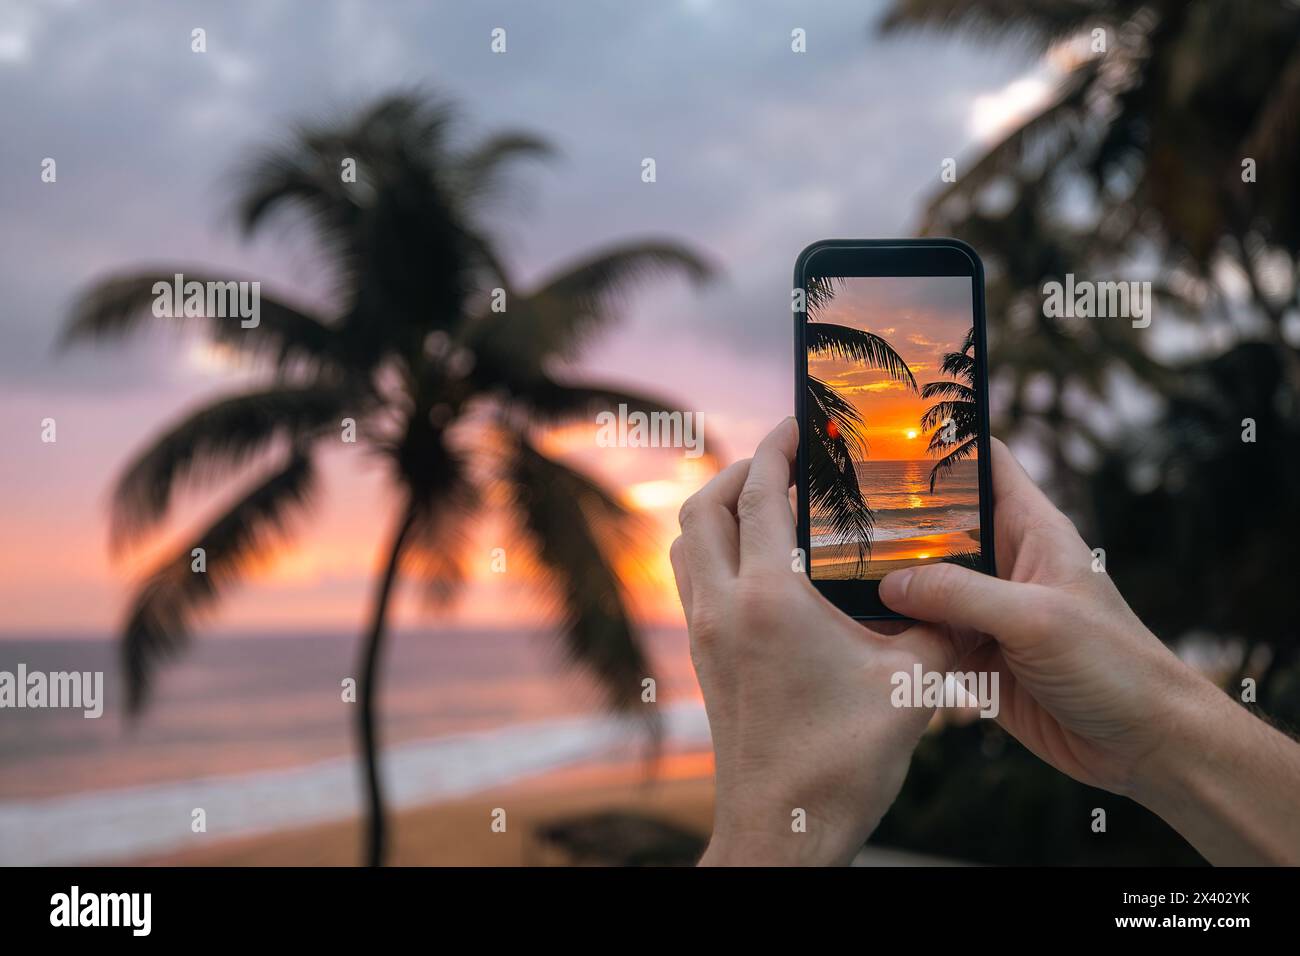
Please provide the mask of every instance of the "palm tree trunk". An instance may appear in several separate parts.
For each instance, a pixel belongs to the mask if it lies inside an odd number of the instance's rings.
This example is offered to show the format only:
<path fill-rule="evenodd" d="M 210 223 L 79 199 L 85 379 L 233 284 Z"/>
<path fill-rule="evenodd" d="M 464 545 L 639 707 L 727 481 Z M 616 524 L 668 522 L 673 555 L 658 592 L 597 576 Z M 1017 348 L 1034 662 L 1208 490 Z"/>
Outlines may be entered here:
<path fill-rule="evenodd" d="M 387 614 L 393 587 L 397 577 L 402 552 L 414 521 L 414 511 L 407 506 L 393 539 L 386 567 L 377 592 L 370 629 L 363 647 L 359 664 L 360 680 L 357 730 L 365 767 L 367 791 L 367 824 L 366 865 L 379 866 L 383 864 L 386 851 L 386 822 L 383 793 L 379 770 L 379 745 L 376 719 L 379 671 L 381 666 Z"/>

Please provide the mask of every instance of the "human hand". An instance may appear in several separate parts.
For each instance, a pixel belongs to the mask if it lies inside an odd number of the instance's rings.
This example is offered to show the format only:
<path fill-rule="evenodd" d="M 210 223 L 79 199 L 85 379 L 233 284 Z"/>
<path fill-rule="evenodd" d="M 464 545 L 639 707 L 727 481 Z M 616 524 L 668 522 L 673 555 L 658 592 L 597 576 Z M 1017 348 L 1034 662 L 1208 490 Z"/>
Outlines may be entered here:
<path fill-rule="evenodd" d="M 933 626 L 915 627 L 893 638 L 867 629 L 830 604 L 793 565 L 797 534 L 788 495 L 798 440 L 796 421 L 787 418 L 762 441 L 752 459 L 730 465 L 683 505 L 680 517 L 682 534 L 671 547 L 672 565 L 689 628 L 692 657 L 704 697 L 716 756 L 715 832 L 701 864 L 846 864 L 855 855 L 901 788 L 912 753 L 933 710 L 896 708 L 890 703 L 892 675 L 920 663 L 925 670 L 947 670 L 968 645 Z M 806 833 L 794 828 L 799 810 L 806 814 Z"/>
<path fill-rule="evenodd" d="M 1225 697 L 1171 652 L 1136 617 L 1104 571 L 1094 571 L 1094 556 L 1071 523 L 1034 484 L 1003 443 L 992 440 L 995 558 L 1005 581 L 953 564 L 934 564 L 895 571 L 883 579 L 879 596 L 892 610 L 946 630 L 978 645 L 959 666 L 964 671 L 999 673 L 1000 724 L 1039 757 L 1079 781 L 1117 793 L 1141 796 L 1145 772 L 1159 769 L 1166 745 L 1181 740 L 1188 708 L 1221 704 Z"/>
<path fill-rule="evenodd" d="M 1136 799 L 1178 830 L 1212 863 L 1300 863 L 1300 820 L 1294 795 L 1300 791 L 1300 745 L 1246 711 L 1170 651 L 1135 616 L 1105 573 L 1093 570 L 1093 555 L 1073 526 L 1034 485 L 1004 445 L 994 439 L 992 453 L 996 561 L 1005 581 L 948 563 L 894 571 L 882 581 L 880 597 L 891 608 L 949 634 L 958 648 L 974 646 L 959 666 L 962 671 L 998 672 L 1001 725 L 1033 752 L 1076 780 Z"/>

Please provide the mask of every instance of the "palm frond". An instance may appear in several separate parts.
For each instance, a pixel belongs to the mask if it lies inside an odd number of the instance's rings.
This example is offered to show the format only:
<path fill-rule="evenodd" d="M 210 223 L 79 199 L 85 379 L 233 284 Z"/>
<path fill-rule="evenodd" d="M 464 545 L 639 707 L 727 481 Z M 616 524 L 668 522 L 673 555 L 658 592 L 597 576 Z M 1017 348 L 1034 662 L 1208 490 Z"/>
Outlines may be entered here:
<path fill-rule="evenodd" d="M 451 140 L 455 112 L 444 103 L 400 94 L 386 98 L 345 126 L 302 129 L 284 148 L 262 155 L 239 175 L 239 218 L 246 231 L 253 231 L 277 212 L 294 213 L 309 226 L 318 246 L 328 253 L 328 268 L 342 309 L 337 331 L 351 367 L 372 370 L 390 357 L 416 365 L 426 338 L 434 330 L 454 330 L 464 318 L 467 301 L 485 264 L 480 254 L 486 245 L 458 177 Z M 341 181 L 341 162 L 356 161 L 356 183 Z"/>
<path fill-rule="evenodd" d="M 981 551 L 977 549 L 969 549 L 949 553 L 942 558 L 942 562 L 953 563 L 977 571 L 984 571 L 986 567 Z"/>
<path fill-rule="evenodd" d="M 806 342 L 809 353 L 855 362 L 884 371 L 892 378 L 905 383 L 914 393 L 917 389 L 917 383 L 908 365 L 885 339 L 868 331 L 830 323 L 815 321 L 806 324 Z"/>
<path fill-rule="evenodd" d="M 927 409 L 920 422 L 920 426 L 923 431 L 934 429 L 950 421 L 954 424 L 956 437 L 955 442 L 943 442 L 941 429 L 931 436 L 929 451 L 934 451 L 964 440 L 976 431 L 976 414 L 974 404 L 963 400 L 946 400 L 935 403 Z"/>
<path fill-rule="evenodd" d="M 949 231 L 947 210 L 957 207 L 968 211 L 987 186 L 1004 176 L 1024 177 L 1027 162 L 1040 170 L 1048 169 L 1074 153 L 1088 130 L 1088 99 L 1098 77 L 1101 61 L 1093 58 L 1078 65 L 1062 79 L 1051 102 L 987 150 L 971 165 L 962 169 L 955 181 L 945 186 L 927 205 L 919 232 L 925 235 Z"/>
<path fill-rule="evenodd" d="M 282 209 L 297 207 L 328 234 L 343 238 L 361 222 L 378 189 L 433 161 L 443 152 L 456 114 L 448 103 L 411 93 L 398 93 L 381 98 L 344 124 L 301 125 L 284 145 L 264 151 L 251 164 L 237 170 L 238 195 L 236 206 L 239 222 L 245 232 L 251 233 Z M 357 184 L 342 181 L 340 164 L 347 158 L 356 161 Z"/>
<path fill-rule="evenodd" d="M 221 398 L 188 415 L 164 431 L 128 465 L 116 483 L 110 535 L 114 549 L 126 545 L 165 518 L 177 487 L 186 480 L 208 482 L 232 473 L 272 446 L 278 438 L 304 444 L 326 427 L 337 427 L 344 413 L 360 414 L 362 398 L 352 391 L 324 386 L 272 388 Z"/>
<path fill-rule="evenodd" d="M 975 362 L 971 353 L 974 348 L 974 325 L 964 335 L 959 351 L 947 352 L 941 365 L 942 371 L 963 381 L 938 381 L 927 383 L 921 390 L 921 397 L 942 399 L 927 409 L 920 421 L 922 431 L 937 429 L 930 437 L 927 448 L 930 454 L 945 453 L 945 457 L 931 469 L 929 491 L 934 492 L 938 477 L 949 472 L 954 464 L 971 453 L 974 440 L 978 433 L 978 416 L 975 390 L 973 385 L 975 377 Z M 953 440 L 946 440 L 941 426 L 950 423 L 953 427 Z"/>
<path fill-rule="evenodd" d="M 949 473 L 958 462 L 969 458 L 975 453 L 977 440 L 975 437 L 971 437 L 943 456 L 931 469 L 929 481 L 930 492 L 933 493 L 936 485 L 937 479 L 941 476 Z"/>
<path fill-rule="evenodd" d="M 717 461 L 722 457 L 721 450 L 712 446 L 712 438 L 706 440 L 702 416 L 687 411 L 665 399 L 611 385 L 592 383 L 560 382 L 548 375 L 542 375 L 527 383 L 520 383 L 511 392 L 510 402 L 524 408 L 530 419 L 539 425 L 550 426 L 584 419 L 595 424 L 595 416 L 603 412 L 617 413 L 622 405 L 629 414 L 640 412 L 653 420 L 655 416 L 668 416 L 665 421 L 669 423 L 681 421 L 680 428 L 673 428 L 673 435 L 680 433 L 685 440 L 685 415 L 690 414 L 694 420 L 695 431 L 692 438 L 710 459 Z"/>
<path fill-rule="evenodd" d="M 265 555 L 274 539 L 285 537 L 291 513 L 307 506 L 316 476 L 309 457 L 294 451 L 286 464 L 250 489 L 179 554 L 156 569 L 135 596 L 123 634 L 122 652 L 127 688 L 127 711 L 137 714 L 144 705 L 156 667 L 186 644 L 196 617 L 241 579 L 250 562 Z M 205 550 L 206 572 L 192 571 L 192 552 L 196 547 Z"/>
<path fill-rule="evenodd" d="M 475 320 L 469 332 L 475 351 L 509 350 L 515 353 L 514 362 L 539 367 L 548 358 L 572 358 L 593 335 L 607 325 L 617 313 L 634 286 L 642 281 L 680 275 L 698 285 L 713 277 L 713 266 L 684 246 L 669 242 L 644 242 L 611 248 L 560 270 L 531 293 L 517 294 L 503 313 L 488 313 Z"/>
<path fill-rule="evenodd" d="M 318 365 L 337 361 L 336 334 L 324 321 L 275 297 L 260 293 L 258 325 L 244 328 L 239 317 L 156 318 L 152 308 L 158 297 L 154 290 L 158 282 L 172 287 L 176 273 L 184 276 L 185 281 L 228 283 L 237 280 L 231 277 L 215 278 L 202 272 L 177 266 L 131 272 L 100 281 L 79 297 L 60 333 L 59 344 L 61 348 L 85 341 L 94 344 L 124 337 L 139 330 L 145 323 L 168 324 L 177 329 L 200 328 L 216 342 L 247 354 L 270 355 L 280 366 L 299 359 Z"/>
<path fill-rule="evenodd" d="M 1300 46 L 1296 46 L 1280 73 L 1272 89 L 1256 114 L 1253 127 L 1244 140 L 1241 155 L 1253 157 L 1260 161 L 1276 161 L 1294 156 L 1300 135 Z"/>
<path fill-rule="evenodd" d="M 975 332 L 973 324 L 967 331 L 958 350 L 960 353 L 969 354 L 973 352 L 975 341 Z"/>
<path fill-rule="evenodd" d="M 237 171 L 238 193 L 234 212 L 240 229 L 250 235 L 256 232 L 273 216 L 290 209 L 303 213 L 317 229 L 319 237 L 332 237 L 348 253 L 347 233 L 356 227 L 364 213 L 363 203 L 368 193 L 341 179 L 344 160 L 358 162 L 358 183 L 367 172 L 351 143 L 334 136 L 329 143 L 319 137 L 308 139 L 308 148 L 301 142 L 261 155 L 251 164 Z M 330 242 L 336 252 L 340 249 Z"/>
<path fill-rule="evenodd" d="M 921 398 L 945 398 L 957 401 L 966 401 L 973 402 L 975 398 L 975 393 L 972 387 L 961 382 L 943 380 L 926 383 L 922 387 L 920 392 Z"/>
<path fill-rule="evenodd" d="M 967 430 L 973 433 L 975 426 L 975 404 L 962 400 L 945 400 L 936 403 L 927 409 L 920 422 L 920 427 L 924 431 L 937 428 L 949 420 L 956 426 L 957 442 L 965 440 Z M 936 431 L 931 440 L 931 451 L 956 442 L 941 442 L 942 431 Z"/>
<path fill-rule="evenodd" d="M 810 518 L 814 524 L 824 525 L 838 542 L 856 549 L 858 568 L 863 567 L 871 550 L 871 537 L 874 527 L 874 515 L 862 494 L 858 483 L 854 459 L 865 457 L 865 443 L 861 436 L 861 420 L 854 408 L 825 383 L 810 375 L 807 414 L 811 435 L 808 443 Z"/>
<path fill-rule="evenodd" d="M 521 159 L 546 159 L 555 156 L 555 150 L 550 143 L 540 137 L 518 132 L 507 132 L 491 136 L 469 151 L 458 156 L 455 163 L 461 188 L 466 195 L 478 197 L 494 191 L 504 168 L 508 163 Z"/>
<path fill-rule="evenodd" d="M 602 684 L 611 707 L 628 711 L 640 707 L 641 682 L 649 668 L 629 614 L 625 586 L 612 559 L 619 549 L 646 543 L 648 528 L 592 479 L 540 453 L 522 432 L 511 431 L 502 476 L 511 504 L 561 610 L 568 657 L 592 671 Z"/>
<path fill-rule="evenodd" d="M 816 321 L 818 316 L 829 304 L 833 299 L 838 287 L 844 284 L 844 279 L 839 277 L 815 276 L 808 279 L 805 291 L 806 299 L 806 314 L 810 320 Z"/>
<path fill-rule="evenodd" d="M 882 33 L 913 29 L 931 28 L 942 31 L 963 31 L 992 38 L 1011 36 L 1031 39 L 1044 51 L 1054 43 L 1075 33 L 1088 25 L 1117 17 L 1121 4 L 1116 0 L 895 0 L 878 25 Z"/>
<path fill-rule="evenodd" d="M 941 364 L 941 371 L 954 377 L 964 379 L 968 382 L 973 380 L 975 365 L 973 357 L 962 352 L 950 352 L 945 354 L 944 358 Z"/>
<path fill-rule="evenodd" d="M 810 374 L 807 379 L 808 396 L 818 413 L 826 418 L 828 425 L 826 432 L 834 431 L 850 458 L 863 459 L 867 457 L 868 445 L 864 432 L 865 424 L 856 407 L 846 399 L 832 386 Z M 830 428 L 830 422 L 834 422 L 834 428 Z"/>

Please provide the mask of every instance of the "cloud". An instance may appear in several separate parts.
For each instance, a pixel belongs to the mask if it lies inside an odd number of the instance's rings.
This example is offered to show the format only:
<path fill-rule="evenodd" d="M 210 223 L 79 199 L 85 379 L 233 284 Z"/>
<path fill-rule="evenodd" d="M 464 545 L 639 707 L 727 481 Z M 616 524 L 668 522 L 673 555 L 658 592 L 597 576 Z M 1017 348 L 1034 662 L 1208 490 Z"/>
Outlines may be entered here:
<path fill-rule="evenodd" d="M 1017 78 L 994 92 L 977 95 L 972 102 L 968 126 L 971 136 L 982 146 L 993 145 L 1041 110 L 1051 99 L 1058 78 L 1050 67 L 1044 66 L 1027 75 Z"/>
<path fill-rule="evenodd" d="M 688 240 L 723 264 L 728 281 L 701 297 L 670 288 L 652 290 L 635 308 L 632 335 L 673 326 L 742 354 L 775 353 L 788 345 L 787 292 L 794 256 L 807 242 L 830 235 L 905 235 L 921 197 L 937 185 L 938 166 L 975 94 L 952 94 L 984 85 L 965 80 L 1014 68 L 965 47 L 944 48 L 945 70 L 936 72 L 913 40 L 881 40 L 868 30 L 883 6 L 846 1 L 808 7 L 774 0 L 686 5 L 569 4 L 545 10 L 528 3 L 366 5 L 301 0 L 250 7 L 206 6 L 200 16 L 171 4 L 28 6 L 15 27 L 0 23 L 12 61 L 0 70 L 0 97 L 15 105 L 0 150 L 3 168 L 23 171 L 47 155 L 59 159 L 59 183 L 18 182 L 0 236 L 0 276 L 14 309 L 0 372 L 78 386 L 87 380 L 81 363 L 53 364 L 48 346 L 72 292 L 113 266 L 178 257 L 293 278 L 293 251 L 281 247 L 242 248 L 225 224 L 226 174 L 252 150 L 283 137 L 296 119 L 332 117 L 382 91 L 415 85 L 443 91 L 459 102 L 472 129 L 522 125 L 552 138 L 563 161 L 528 177 L 528 211 L 507 210 L 499 227 L 508 254 L 526 276 L 601 242 L 654 233 Z M 98 387 L 140 388 L 160 377 L 151 364 L 124 357 L 99 375 Z M 789 34 L 795 12 L 808 37 L 808 53 L 791 52 Z M 490 53 L 489 32 L 499 24 L 509 31 L 508 53 Z M 651 154 L 658 161 L 659 182 L 641 184 L 638 163 Z M 190 52 L 190 30 L 198 23 L 207 31 L 208 54 Z"/>

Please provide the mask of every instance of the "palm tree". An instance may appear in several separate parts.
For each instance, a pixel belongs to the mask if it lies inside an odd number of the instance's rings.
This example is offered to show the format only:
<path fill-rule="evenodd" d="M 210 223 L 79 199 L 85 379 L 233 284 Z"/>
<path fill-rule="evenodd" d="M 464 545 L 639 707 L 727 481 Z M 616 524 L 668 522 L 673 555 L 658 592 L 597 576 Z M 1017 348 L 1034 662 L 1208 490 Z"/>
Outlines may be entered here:
<path fill-rule="evenodd" d="M 1240 423 L 1279 416 L 1268 433 L 1279 443 L 1300 430 L 1300 349 L 1292 327 L 1300 298 L 1300 181 L 1293 175 L 1300 139 L 1300 5 L 1283 2 L 1238 3 L 1233 0 L 1110 0 L 1106 4 L 1055 0 L 1020 5 L 991 0 L 896 0 L 880 26 L 887 31 L 923 28 L 994 38 L 1016 38 L 1064 68 L 1059 87 L 1043 106 L 965 167 L 957 181 L 936 192 L 924 211 L 921 232 L 959 236 L 979 249 L 988 267 L 987 311 L 995 344 L 1003 335 L 1016 343 L 1000 355 L 997 387 L 1006 397 L 1001 431 L 1031 437 L 1042 445 L 1056 491 L 1090 539 L 1133 529 L 1133 515 L 1167 514 L 1170 528 L 1151 528 L 1140 540 L 1152 552 L 1128 590 L 1144 615 L 1169 631 L 1189 626 L 1182 594 L 1205 574 L 1197 631 L 1208 627 L 1209 595 L 1229 592 L 1227 568 L 1241 569 L 1276 550 L 1273 532 L 1280 515 L 1300 511 L 1296 485 L 1285 482 L 1269 500 L 1272 515 L 1254 526 L 1235 519 L 1221 540 L 1210 540 L 1202 500 L 1242 499 L 1235 487 L 1207 489 L 1211 478 L 1227 476 L 1241 451 Z M 1070 272 L 1103 278 L 1152 278 L 1159 322 L 1187 326 L 1196 345 L 1191 355 L 1173 360 L 1156 347 L 1160 336 L 1122 320 L 1064 323 L 1043 314 L 1043 285 Z M 1289 593 L 1289 581 L 1251 572 L 1231 589 L 1230 611 L 1215 620 L 1225 634 L 1271 648 L 1272 672 L 1294 633 L 1262 619 L 1249 634 L 1240 624 L 1241 606 L 1274 609 L 1273 621 L 1289 621 L 1292 612 L 1269 601 Z M 1113 404 L 1117 381 L 1136 387 L 1159 418 L 1129 423 L 1083 412 Z M 1159 477 L 1155 491 L 1140 494 L 1115 478 L 1137 468 Z M 1167 547 L 1173 525 L 1199 528 L 1196 549 Z M 1219 433 L 1204 430 L 1200 408 L 1207 403 L 1226 410 Z M 1263 462 L 1262 444 L 1249 445 L 1261 474 L 1287 473 Z M 1277 394 L 1263 402 L 1255 400 L 1262 381 L 1276 382 Z M 1140 567 L 1131 551 L 1117 579 Z M 1167 512 L 1150 505 L 1159 496 L 1171 503 Z M 1284 576 L 1285 560 L 1267 566 Z M 1201 553 L 1216 554 L 1207 571 Z"/>
<path fill-rule="evenodd" d="M 810 516 L 813 522 L 824 524 L 839 541 L 856 542 L 858 568 L 862 567 L 870 552 L 874 515 L 859 486 L 854 461 L 866 458 L 867 446 L 863 433 L 866 425 L 855 407 L 830 384 L 810 375 L 807 379 L 807 418 L 812 437 L 808 443 Z M 915 392 L 918 386 L 909 367 L 884 338 L 864 330 L 817 320 L 817 316 L 829 303 L 835 294 L 834 280 L 818 277 L 810 280 L 806 292 L 807 309 L 806 346 L 810 355 L 853 362 L 885 372 Z"/>
<path fill-rule="evenodd" d="M 266 384 L 216 399 L 172 424 L 135 457 L 118 480 L 113 500 L 113 547 L 136 546 L 157 532 L 179 487 L 250 475 L 250 480 L 175 555 L 159 564 L 136 592 L 121 638 L 130 713 L 141 711 L 159 662 L 184 648 L 198 618 L 239 582 L 310 506 L 316 489 L 316 452 L 340 439 L 342 420 L 351 418 L 359 444 L 386 461 L 396 505 L 359 659 L 357 733 L 364 760 L 368 816 L 366 861 L 375 866 L 385 859 L 386 832 L 377 722 L 380 676 L 391 597 L 404 574 L 420 579 L 436 602 L 445 602 L 463 581 L 466 529 L 490 502 L 506 509 L 559 604 L 568 653 L 599 677 L 614 708 L 631 708 L 638 699 L 645 666 L 617 566 L 620 554 L 645 542 L 639 522 L 597 481 L 541 452 L 536 432 L 557 423 L 591 421 L 596 411 L 623 403 L 646 412 L 670 410 L 667 402 L 605 384 L 571 381 L 554 370 L 615 317 L 620 298 L 636 280 L 675 275 L 702 282 L 711 269 L 691 251 L 670 242 L 638 242 L 594 252 L 527 289 L 516 286 L 483 225 L 483 214 L 510 162 L 550 153 L 543 141 L 517 132 L 497 135 L 466 149 L 454 144 L 452 110 L 412 94 L 383 97 L 346 124 L 301 129 L 288 146 L 268 151 L 240 175 L 237 213 L 246 235 L 287 211 L 299 213 L 326 260 L 338 307 L 322 315 L 274 295 L 261 296 L 260 324 L 244 329 L 237 319 L 195 319 L 219 345 L 263 360 Z M 172 266 L 133 271 L 99 282 L 78 300 L 64 330 L 63 342 L 122 338 L 150 318 L 154 283 L 181 272 L 187 280 L 209 281 L 203 270 Z M 207 573 L 191 571 L 192 548 L 206 550 Z M 340 175 L 348 160 L 355 162 L 355 182 Z"/>
<path fill-rule="evenodd" d="M 1287 337 L 1288 318 L 1300 304 L 1300 284 L 1293 280 L 1300 249 L 1300 185 L 1292 174 L 1300 145 L 1300 7 L 1293 3 L 1226 0 L 1048 0 L 1015 5 L 998 0 L 895 0 L 879 25 L 884 32 L 927 29 L 979 38 L 1020 40 L 1031 50 L 1047 53 L 1064 73 L 1047 103 L 970 163 L 926 205 L 920 229 L 924 234 L 961 236 L 980 250 L 988 265 L 987 305 L 993 334 L 1013 336 L 1017 346 L 999 361 L 1008 429 L 1029 431 L 1042 441 L 1062 491 L 1078 490 L 1066 447 L 1102 454 L 1114 443 L 1085 416 L 1068 414 L 1073 392 L 1106 401 L 1116 374 L 1134 377 L 1161 400 L 1201 386 L 1153 352 L 1151 335 L 1120 320 L 1064 324 L 1042 314 L 1042 284 L 1070 273 L 1141 279 L 1135 260 L 1153 264 L 1154 291 L 1163 314 L 1202 326 L 1207 360 L 1226 340 L 1265 341 L 1282 362 L 1291 391 L 1300 393 L 1300 351 Z M 1081 521 L 1093 516 L 1077 501 Z"/>
<path fill-rule="evenodd" d="M 921 388 L 920 397 L 941 399 L 926 410 L 920 421 L 922 431 L 935 430 L 930 438 L 927 452 L 943 455 L 932 467 L 929 478 L 929 489 L 933 494 L 938 477 L 949 472 L 957 462 L 967 459 L 975 453 L 978 430 L 978 418 L 974 386 L 975 364 L 973 356 L 974 330 L 973 325 L 966 334 L 958 351 L 946 353 L 941 366 L 942 371 L 957 380 L 943 380 L 927 383 Z"/>
<path fill-rule="evenodd" d="M 1256 678 L 1259 706 L 1284 724 L 1300 722 L 1300 643 L 1296 637 L 1293 589 L 1300 483 L 1272 479 L 1300 470 L 1300 351 L 1292 327 L 1300 299 L 1300 180 L 1294 174 L 1300 136 L 1300 5 L 1230 0 L 1049 0 L 1016 4 L 998 0 L 894 0 L 881 26 L 887 31 L 921 29 L 1019 43 L 1065 70 L 1054 96 L 1007 135 L 962 166 L 956 182 L 941 188 L 923 210 L 921 233 L 960 236 L 979 250 L 987 265 L 987 311 L 994 350 L 1002 341 L 995 387 L 1004 398 L 996 430 L 1040 445 L 1055 491 L 1090 542 L 1124 558 L 1107 569 L 1141 618 L 1166 640 L 1218 634 L 1241 664 L 1223 684 L 1238 693 L 1243 676 Z M 952 852 L 961 835 L 935 832 L 934 820 L 1004 812 L 1007 772 L 1017 777 L 1017 826 L 1029 824 L 1023 846 L 978 847 L 979 834 L 958 855 L 1000 864 L 1069 859 L 1076 863 L 1188 862 L 1195 856 L 1153 817 L 1135 829 L 1120 858 L 1111 846 L 1096 855 L 1056 839 L 1062 807 L 1090 807 L 1091 791 L 1064 783 L 1013 747 L 1000 762 L 996 788 L 982 757 L 972 761 L 950 792 L 957 809 L 934 802 L 934 780 L 911 778 L 892 814 L 913 803 L 910 846 Z M 1151 279 L 1158 304 L 1153 326 L 1179 327 L 1195 350 L 1171 356 L 1156 331 L 1116 321 L 1062 323 L 1043 315 L 1043 284 L 1072 272 L 1095 279 Z M 973 741 L 951 726 L 922 744 L 950 781 Z M 1135 391 L 1144 412 L 1132 421 L 1123 411 Z M 1242 440 L 1245 420 L 1258 426 L 1258 441 Z"/>

